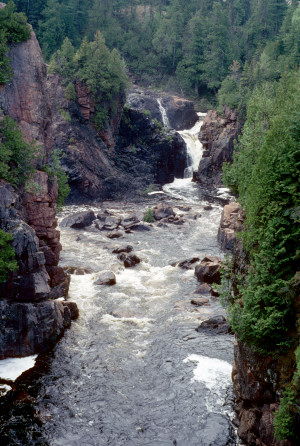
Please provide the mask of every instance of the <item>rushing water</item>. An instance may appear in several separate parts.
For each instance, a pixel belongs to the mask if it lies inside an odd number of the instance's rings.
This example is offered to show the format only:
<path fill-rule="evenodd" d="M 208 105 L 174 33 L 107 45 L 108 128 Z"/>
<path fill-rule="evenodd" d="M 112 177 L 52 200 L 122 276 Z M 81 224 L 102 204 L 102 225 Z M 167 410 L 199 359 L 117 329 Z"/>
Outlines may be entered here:
<path fill-rule="evenodd" d="M 206 255 L 221 255 L 216 239 L 221 207 L 215 204 L 205 211 L 204 207 L 208 204 L 200 188 L 187 178 L 165 186 L 163 195 L 152 197 L 144 204 L 106 202 L 101 208 L 92 208 L 98 212 L 107 211 L 119 216 L 136 214 L 140 219 L 145 209 L 161 200 L 171 204 L 178 215 L 182 215 L 185 221 L 183 225 L 148 225 L 148 231 L 132 231 L 116 241 L 107 238 L 105 233 L 93 227 L 87 230 L 61 229 L 62 252 L 60 265 L 89 268 L 89 274 L 72 275 L 69 299 L 78 303 L 80 316 L 54 350 L 47 373 L 39 379 L 39 391 L 35 405 L 41 421 L 39 443 L 33 441 L 27 444 L 46 444 L 52 446 L 169 446 L 221 446 L 237 444 L 231 421 L 231 366 L 233 359 L 233 338 L 229 335 L 212 336 L 195 330 L 203 320 L 223 312 L 217 301 L 211 299 L 209 306 L 195 307 L 190 302 L 197 285 L 193 270 L 183 270 L 170 264 L 195 256 L 202 258 Z M 131 245 L 141 261 L 137 267 L 125 269 L 112 251 L 115 245 Z M 94 285 L 97 275 L 100 270 L 115 271 L 118 283 L 112 287 Z M 65 209 L 63 216 L 85 208 L 70 206 Z"/>

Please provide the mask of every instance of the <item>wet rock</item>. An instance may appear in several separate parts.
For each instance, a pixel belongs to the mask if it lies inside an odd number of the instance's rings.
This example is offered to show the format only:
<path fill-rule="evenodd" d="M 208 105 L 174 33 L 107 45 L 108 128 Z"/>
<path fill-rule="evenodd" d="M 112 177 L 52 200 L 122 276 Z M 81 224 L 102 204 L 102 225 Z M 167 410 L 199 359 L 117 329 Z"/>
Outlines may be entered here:
<path fill-rule="evenodd" d="M 241 209 L 239 203 L 233 202 L 224 206 L 222 214 L 219 228 L 218 233 L 218 241 L 220 244 L 222 249 L 231 251 L 233 246 L 233 242 L 235 235 L 235 227 L 237 218 L 239 213 Z"/>
<path fill-rule="evenodd" d="M 133 247 L 131 245 L 127 245 L 127 246 L 120 247 L 116 247 L 112 252 L 112 253 L 117 254 L 125 253 L 129 253 L 133 251 Z"/>
<path fill-rule="evenodd" d="M 97 219 L 97 220 L 94 221 L 94 227 L 99 230 L 99 231 L 104 230 L 104 222 L 101 221 Z"/>
<path fill-rule="evenodd" d="M 224 316 L 220 315 L 221 316 L 216 316 L 202 322 L 198 328 L 196 329 L 198 332 L 205 331 L 210 333 L 211 334 L 224 334 L 231 333 L 231 328 L 229 324 L 227 322 Z"/>
<path fill-rule="evenodd" d="M 70 313 L 71 320 L 74 320 L 78 318 L 79 316 L 79 310 L 77 304 L 74 302 L 67 301 L 63 301 L 62 303 L 64 307 L 67 307 L 69 309 Z"/>
<path fill-rule="evenodd" d="M 170 265 L 173 266 L 177 266 L 183 269 L 192 269 L 194 264 L 195 263 L 199 261 L 200 259 L 196 257 L 192 257 L 194 258 L 187 259 L 179 262 L 175 262 Z"/>
<path fill-rule="evenodd" d="M 124 234 L 123 232 L 119 231 L 115 231 L 117 230 L 113 231 L 106 235 L 108 238 L 113 239 L 121 238 Z"/>
<path fill-rule="evenodd" d="M 96 218 L 96 217 L 93 211 L 86 211 L 84 212 L 79 212 L 71 215 L 64 218 L 60 224 L 61 227 L 68 227 L 76 229 L 82 229 L 86 227 L 91 225 L 92 223 Z"/>
<path fill-rule="evenodd" d="M 205 283 L 202 283 L 195 291 L 194 293 L 197 294 L 204 295 L 211 294 L 212 288 L 209 284 Z"/>
<path fill-rule="evenodd" d="M 208 211 L 213 209 L 213 206 L 209 205 L 205 205 L 207 206 L 204 206 L 204 210 Z"/>
<path fill-rule="evenodd" d="M 123 253 L 118 255 L 119 260 L 121 260 L 126 268 L 133 267 L 141 262 L 140 258 L 138 257 L 134 254 L 127 254 Z"/>
<path fill-rule="evenodd" d="M 195 298 L 191 300 L 191 304 L 198 306 L 208 305 L 209 303 L 209 299 L 205 298 Z"/>
<path fill-rule="evenodd" d="M 103 271 L 98 274 L 97 279 L 94 283 L 96 285 L 105 285 L 109 286 L 117 284 L 116 283 L 116 277 L 114 273 L 110 271 Z"/>
<path fill-rule="evenodd" d="M 201 261 L 199 265 L 196 266 L 195 271 L 195 275 L 200 282 L 203 282 L 211 284 L 214 283 L 218 283 L 219 285 L 221 278 L 220 271 L 222 263 L 221 259 L 217 257 L 211 257 L 207 256 Z"/>
<path fill-rule="evenodd" d="M 172 207 L 169 205 L 163 203 L 159 203 L 158 205 L 153 208 L 153 215 L 156 220 L 161 220 L 167 218 L 168 218 L 169 222 L 171 220 L 169 219 L 175 216 L 175 212 L 174 212 Z"/>
<path fill-rule="evenodd" d="M 103 229 L 111 231 L 117 229 L 119 226 L 121 221 L 120 217 L 114 216 L 110 216 L 106 217 L 103 227 Z"/>
<path fill-rule="evenodd" d="M 91 268 L 77 267 L 66 266 L 66 267 L 62 268 L 69 274 L 80 275 L 89 274 L 93 273 L 93 270 Z"/>
<path fill-rule="evenodd" d="M 224 162 L 232 162 L 233 158 L 234 143 L 241 131 L 242 127 L 241 123 L 237 120 L 237 116 L 228 107 L 224 107 L 224 117 L 220 115 L 214 110 L 210 110 L 206 116 L 200 132 L 199 137 L 204 149 L 204 153 L 199 165 L 198 171 L 194 176 L 194 180 L 206 186 L 222 186 L 222 167 Z"/>
<path fill-rule="evenodd" d="M 1 321 L 0 344 L 0 359 L 7 357 L 26 356 L 45 351 L 63 334 L 65 327 L 65 317 L 64 308 L 61 302 L 53 301 L 48 301 L 35 303 L 12 302 L 5 300 L 0 300 L 0 317 Z"/>
<path fill-rule="evenodd" d="M 125 229 L 134 229 L 140 222 L 140 221 L 136 215 L 132 215 L 134 216 L 125 217 L 121 220 L 121 224 L 124 228 Z"/>

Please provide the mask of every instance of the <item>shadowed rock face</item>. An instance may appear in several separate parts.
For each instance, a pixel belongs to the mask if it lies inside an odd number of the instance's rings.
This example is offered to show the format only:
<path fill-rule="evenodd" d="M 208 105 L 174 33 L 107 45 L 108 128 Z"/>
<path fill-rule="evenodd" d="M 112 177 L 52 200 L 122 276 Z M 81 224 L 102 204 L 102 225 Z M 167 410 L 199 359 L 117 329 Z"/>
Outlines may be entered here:
<path fill-rule="evenodd" d="M 5 114 L 8 114 L 17 121 L 27 142 L 31 142 L 34 139 L 39 143 L 41 152 L 40 160 L 44 158 L 51 148 L 51 133 L 50 129 L 51 121 L 51 114 L 49 104 L 47 100 L 46 81 L 46 66 L 43 60 L 42 53 L 34 32 L 32 30 L 31 37 L 28 41 L 19 43 L 13 46 L 9 53 L 10 61 L 13 72 L 13 78 L 6 84 L 0 86 L 0 95 L 1 107 Z"/>
<path fill-rule="evenodd" d="M 152 119 L 156 119 L 163 124 L 163 120 L 158 101 L 159 98 L 163 107 L 165 108 L 170 127 L 176 130 L 191 129 L 198 119 L 197 113 L 195 111 L 193 102 L 182 98 L 164 93 L 157 93 L 152 91 L 135 88 L 128 93 L 128 102 L 133 110 L 144 111 L 149 111 Z"/>
<path fill-rule="evenodd" d="M 224 162 L 233 162 L 233 157 L 234 141 L 241 132 L 242 126 L 238 120 L 236 114 L 226 107 L 224 109 L 224 117 L 220 116 L 215 110 L 210 110 L 206 116 L 200 132 L 199 137 L 204 149 L 203 155 L 198 170 L 194 176 L 194 180 L 205 186 L 222 186 L 222 167 Z"/>
<path fill-rule="evenodd" d="M 18 270 L 10 274 L 7 281 L 0 286 L 0 317 L 1 321 L 0 346 L 0 359 L 9 356 L 19 356 L 28 355 L 45 350 L 62 335 L 65 328 L 69 326 L 72 315 L 69 309 L 63 303 L 48 300 L 67 295 L 70 278 L 58 265 L 61 246 L 59 241 L 60 235 L 56 228 L 56 216 L 57 182 L 50 182 L 46 173 L 37 171 L 34 180 L 38 186 L 36 194 L 18 194 L 11 185 L 3 181 L 0 182 L 0 228 L 11 233 L 14 237 L 12 243 L 18 264 Z"/>

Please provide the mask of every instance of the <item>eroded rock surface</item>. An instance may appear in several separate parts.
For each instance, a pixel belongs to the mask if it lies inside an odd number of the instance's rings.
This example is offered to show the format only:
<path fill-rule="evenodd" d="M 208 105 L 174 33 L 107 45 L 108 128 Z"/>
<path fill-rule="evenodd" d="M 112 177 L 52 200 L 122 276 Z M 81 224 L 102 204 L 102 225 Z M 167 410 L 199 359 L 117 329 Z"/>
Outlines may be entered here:
<path fill-rule="evenodd" d="M 194 176 L 194 180 L 205 186 L 222 186 L 222 167 L 224 162 L 232 162 L 233 158 L 234 140 L 236 140 L 241 131 L 242 126 L 238 119 L 237 115 L 231 110 L 225 106 L 224 111 L 224 117 L 220 116 L 216 110 L 211 110 L 207 113 L 200 131 L 199 138 L 203 146 L 204 152 L 198 170 Z"/>

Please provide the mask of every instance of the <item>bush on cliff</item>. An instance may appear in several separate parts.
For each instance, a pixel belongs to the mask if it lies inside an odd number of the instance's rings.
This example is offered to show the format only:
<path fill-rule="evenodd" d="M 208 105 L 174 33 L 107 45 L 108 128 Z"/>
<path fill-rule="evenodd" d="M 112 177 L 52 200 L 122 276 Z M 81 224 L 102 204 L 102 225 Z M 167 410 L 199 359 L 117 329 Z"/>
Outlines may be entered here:
<path fill-rule="evenodd" d="M 118 95 L 123 94 L 127 83 L 127 79 L 125 69 L 125 63 L 121 58 L 119 53 L 115 48 L 110 52 L 105 44 L 105 40 L 101 33 L 97 31 L 92 42 L 84 38 L 79 49 L 76 51 L 68 38 L 65 39 L 61 47 L 52 57 L 50 63 L 50 70 L 61 75 L 67 81 L 71 82 L 75 80 L 79 80 L 85 83 L 89 88 L 96 103 L 95 125 L 98 130 L 102 130 L 109 116 L 114 114 L 115 102 Z"/>
<path fill-rule="evenodd" d="M 33 143 L 29 144 L 24 141 L 23 136 L 16 122 L 10 116 L 5 116 L 0 123 L 0 179 L 1 177 L 15 186 L 25 185 L 26 182 L 31 178 L 34 171 L 32 164 L 33 160 L 37 154 L 37 146 Z"/>
<path fill-rule="evenodd" d="M 0 283 L 4 282 L 7 278 L 8 271 L 13 271 L 17 269 L 18 265 L 15 259 L 15 254 L 14 250 L 10 244 L 13 238 L 12 234 L 6 232 L 0 229 Z"/>
<path fill-rule="evenodd" d="M 6 7 L 0 10 L 0 84 L 8 82 L 11 77 L 12 72 L 7 55 L 10 45 L 19 42 L 29 39 L 31 33 L 29 25 L 27 23 L 26 16 L 22 13 L 16 13 L 15 11 L 16 7 L 12 1 L 9 1 Z"/>
<path fill-rule="evenodd" d="M 70 188 L 68 184 L 68 176 L 61 166 L 61 159 L 63 156 L 62 152 L 58 149 L 55 149 L 52 153 L 50 159 L 47 164 L 43 169 L 49 176 L 50 180 L 55 177 L 57 178 L 58 188 L 57 208 L 59 212 L 65 203 L 66 199 L 70 192 Z"/>
<path fill-rule="evenodd" d="M 247 120 L 239 145 L 235 153 L 233 166 L 224 168 L 224 182 L 239 195 L 239 200 L 246 211 L 245 229 L 242 235 L 244 247 L 249 252 L 251 265 L 246 282 L 241 284 L 240 291 L 241 301 L 233 301 L 229 307 L 231 324 L 241 340 L 253 345 L 261 352 L 274 352 L 290 345 L 293 340 L 289 335 L 295 323 L 292 308 L 293 300 L 289 291 L 289 281 L 294 276 L 299 255 L 300 226 L 299 221 L 300 191 L 299 175 L 300 159 L 300 75 L 297 71 L 285 76 L 278 84 L 266 84 L 255 92 L 248 105 Z"/>

